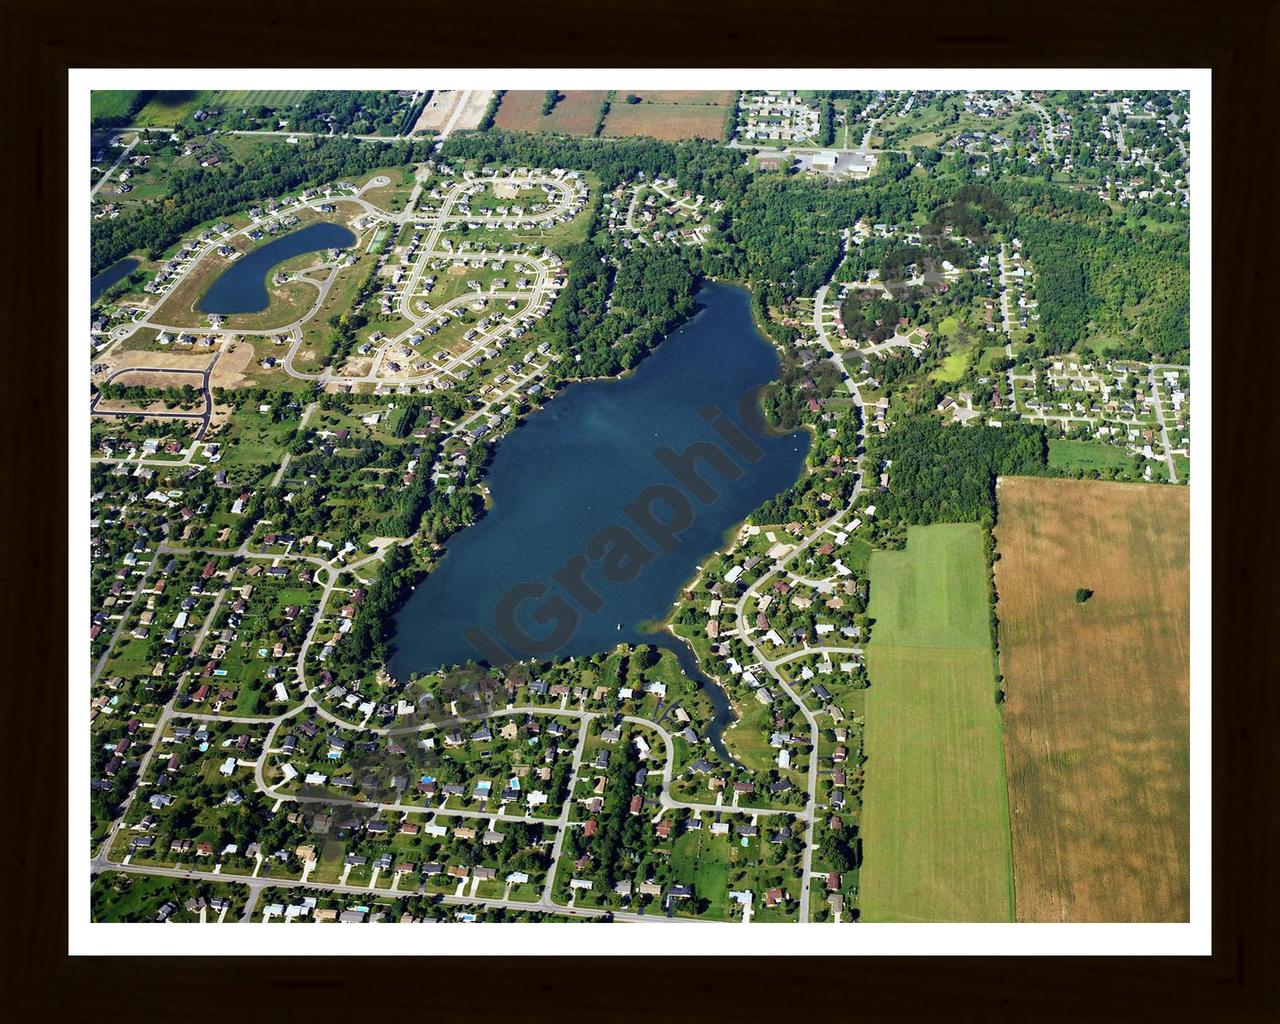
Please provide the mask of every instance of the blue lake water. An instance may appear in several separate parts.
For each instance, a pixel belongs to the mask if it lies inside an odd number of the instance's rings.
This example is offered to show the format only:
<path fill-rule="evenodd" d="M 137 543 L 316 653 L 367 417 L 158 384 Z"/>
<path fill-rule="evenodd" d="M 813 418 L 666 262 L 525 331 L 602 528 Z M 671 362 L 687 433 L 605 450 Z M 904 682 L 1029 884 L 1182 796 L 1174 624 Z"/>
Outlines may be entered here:
<path fill-rule="evenodd" d="M 644 624 L 666 617 L 679 590 L 705 558 L 724 544 L 725 534 L 765 500 L 790 486 L 801 473 L 810 441 L 806 432 L 777 436 L 744 425 L 738 413 L 741 397 L 776 377 L 778 354 L 754 328 L 745 289 L 710 283 L 698 295 L 702 308 L 624 379 L 574 383 L 499 443 L 487 479 L 494 505 L 481 521 L 452 538 L 437 568 L 416 589 L 397 616 L 390 670 L 398 679 L 471 660 L 496 663 L 467 633 L 477 627 L 518 658 L 536 654 L 502 633 L 505 620 L 536 641 L 555 634 L 569 621 L 568 637 L 538 658 L 606 652 L 620 643 L 656 643 L 674 650 L 688 673 L 705 682 L 686 646 L 666 634 L 645 632 Z M 688 522 L 666 549 L 625 511 L 648 487 L 672 487 L 685 504 Z M 692 464 L 716 495 L 705 502 L 691 492 L 654 454 L 663 446 L 678 455 L 699 441 L 713 443 L 742 473 L 730 481 L 704 458 Z M 619 558 L 622 570 L 605 579 L 608 550 L 589 548 L 590 539 L 609 526 L 622 528 L 643 545 L 649 557 L 630 579 L 618 579 L 645 557 Z M 716 406 L 756 446 L 755 459 L 737 453 L 699 413 L 708 405 Z M 581 577 L 600 606 L 556 576 L 578 554 L 591 564 Z M 530 595 L 507 621 L 499 612 L 504 595 L 518 584 L 530 585 Z M 644 503 L 657 534 L 672 520 L 670 506 L 656 499 Z M 723 694 L 712 691 L 721 724 L 731 718 Z M 613 551 L 637 551 L 630 543 L 617 541 Z"/>
<path fill-rule="evenodd" d="M 96 302 L 106 290 L 130 274 L 140 264 L 137 259 L 127 258 L 119 261 L 91 278 L 91 303 Z"/>
<path fill-rule="evenodd" d="M 266 284 L 272 269 L 284 261 L 309 252 L 352 246 L 356 240 L 355 235 L 342 225 L 326 222 L 318 222 L 299 229 L 265 244 L 238 258 L 217 278 L 196 306 L 202 313 L 232 314 L 258 312 L 267 308 L 269 300 Z"/>

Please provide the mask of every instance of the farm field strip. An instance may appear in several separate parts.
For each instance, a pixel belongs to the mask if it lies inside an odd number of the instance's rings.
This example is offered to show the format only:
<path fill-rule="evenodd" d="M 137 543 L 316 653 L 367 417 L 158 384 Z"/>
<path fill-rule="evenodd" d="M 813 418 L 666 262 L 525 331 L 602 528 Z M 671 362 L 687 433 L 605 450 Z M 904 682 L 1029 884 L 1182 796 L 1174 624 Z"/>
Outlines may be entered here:
<path fill-rule="evenodd" d="M 865 654 L 872 686 L 866 692 L 866 782 L 863 817 L 864 849 L 860 901 L 866 921 L 1010 921 L 1013 913 L 1012 872 L 1000 713 L 996 703 L 982 530 L 975 523 L 911 527 L 904 552 L 874 551 L 870 561 L 872 637 Z"/>

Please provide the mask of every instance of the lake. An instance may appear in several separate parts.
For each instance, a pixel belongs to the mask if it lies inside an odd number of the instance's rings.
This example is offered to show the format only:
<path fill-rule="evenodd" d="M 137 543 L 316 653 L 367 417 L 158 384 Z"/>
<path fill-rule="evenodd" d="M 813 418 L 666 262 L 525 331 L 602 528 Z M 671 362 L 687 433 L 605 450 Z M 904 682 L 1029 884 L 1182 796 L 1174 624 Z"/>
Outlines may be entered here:
<path fill-rule="evenodd" d="M 258 312 L 268 308 L 269 298 L 266 283 L 273 268 L 286 260 L 306 253 L 334 248 L 347 248 L 356 242 L 356 236 L 344 226 L 327 222 L 318 222 L 299 229 L 259 247 L 233 261 L 214 282 L 196 305 L 200 312 L 226 315 Z"/>
<path fill-rule="evenodd" d="M 104 292 L 129 275 L 140 264 L 137 259 L 125 258 L 107 268 L 97 275 L 91 278 L 91 303 L 97 302 Z"/>
<path fill-rule="evenodd" d="M 706 685 L 715 702 L 720 730 L 732 718 L 725 695 L 699 672 L 685 644 L 644 627 L 667 616 L 678 593 L 706 557 L 724 545 L 726 534 L 764 501 L 790 486 L 800 475 L 811 439 L 806 432 L 774 436 L 744 424 L 737 411 L 742 397 L 776 377 L 778 354 L 754 327 L 745 289 L 709 283 L 697 295 L 701 308 L 624 379 L 572 383 L 499 443 L 487 479 L 493 505 L 482 521 L 452 537 L 438 566 L 417 588 L 396 617 L 390 671 L 397 679 L 473 660 L 496 664 L 511 660 L 498 647 L 519 657 L 547 658 L 605 652 L 620 644 L 655 643 L 676 651 L 687 671 Z M 698 483 L 687 474 L 678 479 L 669 461 L 699 442 L 720 449 L 716 467 L 705 457 L 691 464 L 715 494 L 690 492 Z M 699 413 L 710 404 L 726 414 L 717 423 L 738 442 L 736 451 Z M 576 556 L 590 565 L 582 573 L 556 575 Z M 524 596 L 511 615 L 502 614 L 504 595 Z M 651 487 L 658 488 L 629 514 L 625 509 Z M 607 528 L 609 543 L 589 543 Z M 681 502 L 686 520 L 672 521 Z M 667 465 L 655 453 L 669 448 Z M 734 435 L 724 422 L 740 427 L 743 434 Z"/>

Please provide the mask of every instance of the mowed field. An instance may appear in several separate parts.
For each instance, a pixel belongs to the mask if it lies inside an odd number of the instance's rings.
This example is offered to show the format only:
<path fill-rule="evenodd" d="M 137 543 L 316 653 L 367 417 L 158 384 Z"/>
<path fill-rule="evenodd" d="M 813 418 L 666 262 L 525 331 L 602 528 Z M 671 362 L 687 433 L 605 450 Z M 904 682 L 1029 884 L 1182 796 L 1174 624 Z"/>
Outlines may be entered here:
<path fill-rule="evenodd" d="M 263 106 L 274 109 L 279 109 L 292 106 L 307 95 L 308 90 L 225 90 L 216 93 L 210 100 L 210 106 L 240 108 Z"/>
<path fill-rule="evenodd" d="M 905 551 L 874 551 L 870 561 L 872 635 L 865 654 L 872 686 L 866 691 L 866 778 L 862 827 L 864 856 L 859 897 L 864 921 L 933 921 L 996 922 L 1013 920 L 1011 853 L 1000 712 L 995 702 L 995 665 L 991 645 L 983 534 L 977 524 L 944 524 L 910 529 Z"/>
<path fill-rule="evenodd" d="M 1004 714 L 1018 921 L 1186 921 L 1189 915 L 1189 491 L 1186 487 L 1034 478 L 1003 478 L 998 486 L 997 564 L 1002 667 L 1008 695 Z M 1074 591 L 1082 586 L 1095 592 L 1085 604 L 1076 603 Z"/>
<path fill-rule="evenodd" d="M 649 136 L 666 140 L 700 137 L 716 140 L 721 138 L 728 107 L 736 102 L 736 93 L 729 91 L 661 91 L 636 93 L 643 102 L 629 105 L 624 98 L 626 93 L 620 91 L 612 102 L 602 133 L 607 136 Z"/>
<path fill-rule="evenodd" d="M 600 111 L 607 94 L 606 90 L 584 91 L 563 91 L 562 96 L 549 115 L 544 116 L 540 113 L 544 100 L 544 92 L 535 90 L 512 90 L 505 93 L 496 112 L 494 126 L 499 129 L 535 132 L 555 132 L 569 134 L 592 135 L 600 118 Z"/>

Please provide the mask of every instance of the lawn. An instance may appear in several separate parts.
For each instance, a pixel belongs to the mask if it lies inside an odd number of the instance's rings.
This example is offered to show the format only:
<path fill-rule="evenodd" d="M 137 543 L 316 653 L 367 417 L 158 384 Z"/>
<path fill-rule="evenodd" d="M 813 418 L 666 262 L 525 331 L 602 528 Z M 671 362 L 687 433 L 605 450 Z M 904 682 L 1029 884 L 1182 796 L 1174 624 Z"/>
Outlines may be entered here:
<path fill-rule="evenodd" d="M 248 895 L 248 887 L 230 883 L 216 883 L 109 871 L 94 878 L 91 891 L 91 919 L 95 922 L 127 923 L 154 922 L 160 908 L 166 903 L 175 904 L 175 909 L 170 920 L 178 924 L 199 922 L 199 912 L 186 910 L 184 904 L 188 898 L 201 895 L 207 898 L 225 897 L 231 900 L 232 905 L 225 918 L 225 922 L 238 922 Z M 206 922 L 218 921 L 220 911 L 206 911 Z"/>
<path fill-rule="evenodd" d="M 1127 467 L 1130 462 L 1130 457 L 1125 449 L 1108 444 L 1085 441 L 1058 439 L 1050 439 L 1049 444 L 1049 468 L 1064 470 L 1100 470 L 1115 466 Z"/>
<path fill-rule="evenodd" d="M 1012 873 L 1000 713 L 996 704 L 982 530 L 975 524 L 947 524 L 910 528 L 905 551 L 875 551 L 870 559 L 872 636 L 865 655 L 872 686 L 866 693 L 866 780 L 863 817 L 864 852 L 861 905 L 865 921 L 1010 921 L 1013 913 Z"/>
<path fill-rule="evenodd" d="M 1004 478 L 998 492 L 997 562 L 1002 666 L 1008 694 L 1004 716 L 1018 921 L 1187 921 L 1189 913 L 1189 679 L 1189 491 L 1183 487 L 1035 478 Z M 1095 591 L 1083 605 L 1074 596 L 1080 586 Z"/>
<path fill-rule="evenodd" d="M 777 767 L 777 751 L 770 746 L 769 739 L 772 723 L 770 710 L 752 698 L 742 705 L 740 718 L 724 732 L 724 742 L 730 753 L 752 771 L 767 772 Z"/>

